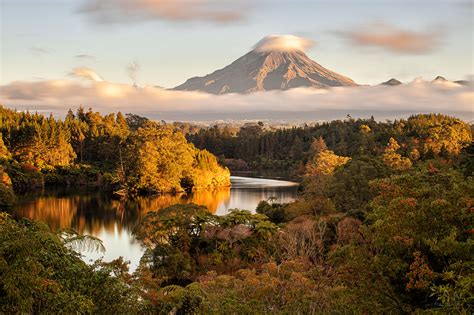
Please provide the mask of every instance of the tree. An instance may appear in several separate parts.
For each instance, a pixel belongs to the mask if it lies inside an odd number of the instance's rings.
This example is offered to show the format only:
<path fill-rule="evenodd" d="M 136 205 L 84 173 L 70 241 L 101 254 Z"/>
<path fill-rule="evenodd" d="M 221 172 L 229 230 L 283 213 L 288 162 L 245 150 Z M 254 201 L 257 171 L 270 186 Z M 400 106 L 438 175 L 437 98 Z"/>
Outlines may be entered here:
<path fill-rule="evenodd" d="M 221 167 L 214 156 L 207 151 L 197 150 L 192 144 L 188 144 L 182 133 L 168 126 L 158 126 L 151 124 L 144 128 L 140 128 L 128 138 L 124 154 L 124 173 L 126 174 L 128 190 L 133 193 L 146 192 L 158 193 L 165 192 L 177 192 L 187 190 L 209 188 L 230 185 L 230 174 L 228 170 Z"/>
<path fill-rule="evenodd" d="M 471 178 L 464 179 L 458 171 L 440 168 L 436 172 L 425 167 L 420 170 L 414 170 L 404 174 L 374 181 L 373 185 L 377 193 L 371 204 L 372 211 L 368 217 L 371 223 L 368 233 L 378 251 L 376 258 L 380 263 L 381 272 L 388 275 L 392 283 L 400 295 L 409 300 L 413 306 L 428 308 L 442 302 L 450 290 L 458 290 L 459 297 L 464 296 L 464 300 L 453 300 L 457 308 L 466 310 L 472 308 L 472 301 L 465 295 L 466 283 L 461 284 L 458 279 L 465 278 L 473 280 L 473 273 L 470 265 L 473 250 L 472 229 L 472 201 L 474 182 Z M 449 309 L 450 305 L 444 305 Z"/>
<path fill-rule="evenodd" d="M 216 219 L 205 207 L 193 204 L 187 205 L 177 205 L 166 208 L 157 212 L 150 212 L 144 219 L 136 233 L 138 239 L 148 246 L 152 253 L 152 271 L 155 277 L 168 284 L 183 284 L 190 283 L 193 275 L 196 271 L 197 265 L 193 258 L 197 258 L 195 253 L 199 251 L 200 237 L 204 230 L 206 225 L 213 224 Z"/>
<path fill-rule="evenodd" d="M 347 163 L 351 159 L 348 157 L 344 157 L 336 155 L 333 151 L 328 150 L 324 141 L 321 137 L 320 139 L 314 141 L 311 147 L 312 156 L 306 165 L 306 169 L 305 176 L 309 177 L 314 176 L 319 174 L 328 175 L 332 174 L 336 168 L 341 166 Z"/>
<path fill-rule="evenodd" d="M 228 169 L 220 166 L 215 156 L 206 150 L 194 150 L 194 160 L 191 169 L 185 172 L 185 176 L 181 181 L 182 188 L 189 190 L 207 189 L 217 187 L 223 187 L 230 186 L 230 173 Z"/>
<path fill-rule="evenodd" d="M 149 248 L 149 260 L 151 271 L 160 287 L 172 284 L 186 285 L 195 280 L 201 275 L 212 269 L 225 270 L 235 270 L 263 258 L 266 254 L 267 241 L 277 230 L 277 226 L 270 222 L 266 216 L 259 214 L 252 214 L 248 211 L 233 209 L 227 215 L 220 217 L 211 214 L 207 208 L 193 204 L 181 205 L 177 204 L 156 212 L 149 212 L 136 232 L 137 237 Z"/>
<path fill-rule="evenodd" d="M 155 193 L 164 192 L 183 191 L 181 184 L 181 179 L 185 176 L 185 172 L 191 169 L 193 161 L 194 148 L 187 143 L 184 137 L 180 132 L 176 132 L 168 127 L 161 127 L 149 126 L 145 128 L 140 128 L 128 139 L 124 158 L 126 162 L 126 171 L 129 190 L 138 192 L 142 191 Z"/>
<path fill-rule="evenodd" d="M 449 156 L 455 156 L 459 154 L 463 148 L 468 146 L 472 140 L 472 134 L 469 125 L 459 119 L 440 114 L 429 114 L 425 115 L 418 115 L 410 117 L 407 121 L 405 127 L 407 136 L 411 137 L 415 140 L 420 151 L 424 154 L 431 152 L 436 156 L 440 155 L 444 151 Z"/>
<path fill-rule="evenodd" d="M 11 178 L 5 170 L 3 166 L 0 166 L 0 211 L 3 210 L 7 210 L 11 208 L 17 201 L 17 199 L 13 190 Z"/>
<path fill-rule="evenodd" d="M 351 160 L 341 168 L 334 173 L 333 177 L 328 185 L 328 195 L 334 202 L 337 210 L 350 213 L 357 216 L 362 216 L 367 209 L 367 204 L 375 195 L 369 184 L 372 179 L 384 178 L 390 175 L 390 169 L 382 163 L 379 159 L 368 156 L 361 156 Z"/>
<path fill-rule="evenodd" d="M 407 170 L 412 166 L 412 162 L 407 158 L 403 157 L 397 152 L 400 147 L 398 143 L 394 138 L 390 138 L 389 142 L 382 156 L 382 161 L 389 167 L 394 170 L 399 171 Z"/>
<path fill-rule="evenodd" d="M 144 127 L 149 121 L 150 120 L 145 117 L 139 116 L 140 115 L 132 114 L 128 113 L 127 115 L 126 113 L 126 122 L 130 129 L 135 131 L 136 130 L 141 127 Z"/>
<path fill-rule="evenodd" d="M 59 236 L 52 232 L 44 224 L 24 219 L 17 221 L 4 212 L 0 212 L 0 288 L 0 312 L 9 314 L 16 313 L 114 313 L 119 312 L 136 313 L 141 311 L 142 302 L 134 289 L 126 282 L 126 278 L 120 270 L 124 270 L 123 264 L 119 261 L 108 264 L 97 263 L 93 266 L 89 266 L 81 260 L 80 255 L 63 244 Z"/>
<path fill-rule="evenodd" d="M 0 134 L 0 160 L 7 160 L 11 158 L 11 154 L 5 144 L 3 140 L 3 137 L 1 133 Z"/>

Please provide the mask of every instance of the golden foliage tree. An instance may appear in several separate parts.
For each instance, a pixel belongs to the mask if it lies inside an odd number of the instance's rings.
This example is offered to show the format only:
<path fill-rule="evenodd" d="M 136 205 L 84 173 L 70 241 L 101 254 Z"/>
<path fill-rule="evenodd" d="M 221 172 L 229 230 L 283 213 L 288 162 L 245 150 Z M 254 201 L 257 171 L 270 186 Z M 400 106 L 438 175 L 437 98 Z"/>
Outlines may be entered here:
<path fill-rule="evenodd" d="M 401 171 L 409 169 L 412 165 L 410 159 L 403 157 L 397 152 L 400 148 L 400 146 L 394 138 L 390 138 L 386 148 L 382 156 L 382 162 L 389 167 L 394 170 Z"/>
<path fill-rule="evenodd" d="M 329 175 L 333 173 L 336 168 L 345 164 L 350 160 L 350 158 L 336 155 L 333 151 L 327 149 L 324 139 L 320 138 L 313 141 L 311 146 L 312 156 L 306 165 L 305 176 L 310 177 L 319 174 Z"/>

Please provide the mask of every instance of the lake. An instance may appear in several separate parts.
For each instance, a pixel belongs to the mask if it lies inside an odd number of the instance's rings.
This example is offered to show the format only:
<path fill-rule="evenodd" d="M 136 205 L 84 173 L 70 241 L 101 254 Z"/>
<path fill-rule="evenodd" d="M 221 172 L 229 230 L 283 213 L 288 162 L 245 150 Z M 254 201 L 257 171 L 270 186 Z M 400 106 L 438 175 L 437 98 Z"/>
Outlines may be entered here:
<path fill-rule="evenodd" d="M 101 239 L 106 249 L 105 253 L 83 252 L 85 261 L 93 260 L 103 257 L 106 262 L 121 256 L 130 261 L 130 270 L 135 270 L 144 251 L 132 233 L 134 228 L 149 211 L 154 211 L 178 203 L 194 203 L 205 206 L 212 212 L 218 215 L 224 215 L 231 209 L 243 209 L 254 211 L 259 202 L 274 197 L 281 203 L 293 201 L 296 197 L 298 184 L 290 181 L 235 176 L 231 176 L 232 187 L 228 188 L 195 192 L 191 194 L 171 194 L 149 197 L 142 197 L 132 200 L 123 201 L 112 198 L 107 194 L 97 191 L 70 189 L 46 189 L 19 196 L 19 202 L 12 213 L 16 216 L 32 218 L 48 224 L 53 231 L 71 228 L 82 234 L 92 235 Z"/>

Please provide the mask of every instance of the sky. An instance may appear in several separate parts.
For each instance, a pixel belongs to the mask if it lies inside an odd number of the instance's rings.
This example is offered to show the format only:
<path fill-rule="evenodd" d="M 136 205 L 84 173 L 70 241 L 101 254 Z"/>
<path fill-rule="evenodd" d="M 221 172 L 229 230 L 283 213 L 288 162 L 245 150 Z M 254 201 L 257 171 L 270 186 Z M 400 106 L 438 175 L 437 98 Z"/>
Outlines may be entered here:
<path fill-rule="evenodd" d="M 51 0 L 0 0 L 0 90 L 0 102 L 15 107 L 28 103 L 33 108 L 59 108 L 60 97 L 70 102 L 62 106 L 77 106 L 77 102 L 87 102 L 91 105 L 107 107 L 105 98 L 82 98 L 77 95 L 65 94 L 65 83 L 69 93 L 78 93 L 80 87 L 95 95 L 103 94 L 126 97 L 128 93 L 113 93 L 114 90 L 135 86 L 142 88 L 144 103 L 178 99 L 190 106 L 194 99 L 206 99 L 210 96 L 160 93 L 159 101 L 147 94 L 145 87 L 174 87 L 194 76 L 202 76 L 227 65 L 250 50 L 263 37 L 273 34 L 291 34 L 315 43 L 305 51 L 308 56 L 327 68 L 349 77 L 358 83 L 374 85 L 394 77 L 407 83 L 421 76 L 428 81 L 439 75 L 451 80 L 471 78 L 474 73 L 473 59 L 474 45 L 474 0 L 285 0 Z M 453 110 L 469 111 L 469 103 L 474 97 L 464 89 L 454 97 L 464 101 Z M 30 94 L 40 87 L 49 87 L 51 93 L 40 98 Z M 30 92 L 29 98 L 24 97 L 26 89 Z M 226 104 L 242 102 L 241 98 Z M 304 102 L 314 100 L 313 95 Z"/>

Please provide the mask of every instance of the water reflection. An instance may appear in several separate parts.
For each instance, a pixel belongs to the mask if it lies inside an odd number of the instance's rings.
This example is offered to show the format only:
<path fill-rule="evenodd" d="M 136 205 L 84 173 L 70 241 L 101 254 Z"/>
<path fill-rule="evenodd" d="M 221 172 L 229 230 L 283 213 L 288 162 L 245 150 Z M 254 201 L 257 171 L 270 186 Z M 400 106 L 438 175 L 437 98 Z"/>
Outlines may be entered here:
<path fill-rule="evenodd" d="M 213 191 L 204 191 L 190 195 L 181 194 L 175 195 L 164 195 L 152 197 L 142 197 L 132 200 L 123 201 L 112 198 L 108 195 L 100 192 L 81 191 L 66 189 L 48 189 L 27 194 L 20 197 L 20 201 L 14 212 L 16 216 L 33 218 L 47 223 L 54 230 L 72 227 L 82 233 L 86 231 L 95 234 L 101 229 L 114 232 L 114 224 L 119 223 L 120 228 L 132 228 L 149 211 L 158 210 L 173 204 L 195 203 L 206 206 L 214 214 L 223 202 L 230 199 L 231 189 L 226 188 Z"/>
<path fill-rule="evenodd" d="M 232 188 L 207 191 L 202 191 L 187 195 L 164 195 L 152 197 L 141 197 L 134 200 L 122 201 L 112 198 L 106 194 L 96 191 L 80 191 L 68 189 L 50 189 L 38 191 L 21 196 L 18 204 L 14 211 L 14 216 L 32 218 L 47 223 L 53 231 L 61 229 L 72 228 L 83 234 L 89 234 L 101 238 L 107 250 L 103 259 L 109 260 L 122 256 L 130 260 L 132 269 L 136 267 L 143 251 L 133 237 L 132 232 L 134 228 L 149 211 L 155 211 L 176 203 L 194 203 L 206 206 L 211 212 L 222 215 L 234 208 L 254 210 L 259 202 L 275 196 L 279 202 L 290 202 L 296 197 L 296 183 L 283 181 L 240 177 L 231 177 Z M 85 256 L 90 259 L 100 258 L 98 253 L 89 254 Z"/>

